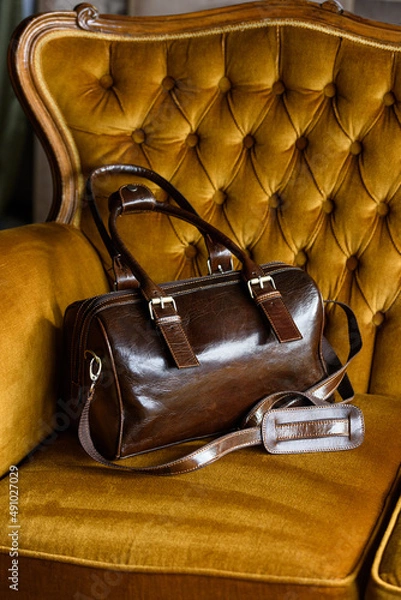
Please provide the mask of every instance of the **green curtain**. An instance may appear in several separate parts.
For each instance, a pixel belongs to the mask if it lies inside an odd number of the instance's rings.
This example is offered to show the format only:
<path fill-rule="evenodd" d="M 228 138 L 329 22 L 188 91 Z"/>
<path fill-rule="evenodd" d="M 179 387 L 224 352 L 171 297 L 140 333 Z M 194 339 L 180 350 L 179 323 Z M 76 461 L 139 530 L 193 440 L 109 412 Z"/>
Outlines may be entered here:
<path fill-rule="evenodd" d="M 0 218 L 10 209 L 15 217 L 20 217 L 24 220 L 23 214 L 26 210 L 26 198 L 21 198 L 21 209 L 17 206 L 9 206 L 19 201 L 18 196 L 15 192 L 17 183 L 26 189 L 27 179 L 31 180 L 31 172 L 23 173 L 23 166 L 26 161 L 25 154 L 27 150 L 28 138 L 30 133 L 27 120 L 13 92 L 7 70 L 7 53 L 10 37 L 17 24 L 22 20 L 23 12 L 22 0 L 0 0 L 0 131 Z"/>

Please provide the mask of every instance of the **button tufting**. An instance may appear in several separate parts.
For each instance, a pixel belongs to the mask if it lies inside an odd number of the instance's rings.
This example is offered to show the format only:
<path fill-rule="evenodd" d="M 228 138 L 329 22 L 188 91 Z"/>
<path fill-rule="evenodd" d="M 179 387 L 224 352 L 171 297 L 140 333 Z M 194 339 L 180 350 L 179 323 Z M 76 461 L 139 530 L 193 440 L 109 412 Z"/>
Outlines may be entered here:
<path fill-rule="evenodd" d="M 336 94 L 337 91 L 336 86 L 334 83 L 329 83 L 324 87 L 323 92 L 326 98 L 333 98 Z"/>
<path fill-rule="evenodd" d="M 383 104 L 388 107 L 394 105 L 395 101 L 396 103 L 396 98 L 393 92 L 390 91 L 386 93 L 383 98 Z"/>
<path fill-rule="evenodd" d="M 351 256 L 347 259 L 346 264 L 346 268 L 350 271 L 354 271 L 357 269 L 358 265 L 358 260 L 356 256 Z"/>
<path fill-rule="evenodd" d="M 171 91 L 175 86 L 175 82 L 174 78 L 170 76 L 167 76 L 163 79 L 162 83 L 162 87 L 167 91 Z"/>
<path fill-rule="evenodd" d="M 385 315 L 383 312 L 379 311 L 375 313 L 372 318 L 372 324 L 377 327 L 381 326 L 383 323 L 385 319 Z"/>
<path fill-rule="evenodd" d="M 232 85 L 230 79 L 227 77 L 225 76 L 221 78 L 218 85 L 219 88 L 222 93 L 226 93 L 231 89 Z"/>
<path fill-rule="evenodd" d="M 380 217 L 384 217 L 387 215 L 388 215 L 390 209 L 389 205 L 385 202 L 380 202 L 377 206 L 377 212 Z"/>
<path fill-rule="evenodd" d="M 113 78 L 108 74 L 106 74 L 101 77 L 99 81 L 101 86 L 105 89 L 109 89 L 113 86 L 114 82 Z"/>
<path fill-rule="evenodd" d="M 323 211 L 327 214 L 331 214 L 334 210 L 334 201 L 328 198 L 323 202 L 322 207 Z"/>
<path fill-rule="evenodd" d="M 186 143 L 189 147 L 193 148 L 198 145 L 199 141 L 199 139 L 198 135 L 194 133 L 190 133 L 187 137 L 186 139 Z"/>
<path fill-rule="evenodd" d="M 285 91 L 285 86 L 284 84 L 280 79 L 273 84 L 272 89 L 273 94 L 278 95 L 282 95 Z"/>
<path fill-rule="evenodd" d="M 350 153 L 355 156 L 358 156 L 362 151 L 362 146 L 361 142 L 357 141 L 354 141 L 351 145 L 350 149 Z"/>
<path fill-rule="evenodd" d="M 189 244 L 185 249 L 185 254 L 188 259 L 192 259 L 196 257 L 198 253 L 198 251 L 196 247 L 192 244 Z"/>
<path fill-rule="evenodd" d="M 295 144 L 297 149 L 301 151 L 305 150 L 307 148 L 308 144 L 309 143 L 307 138 L 303 136 L 302 136 L 297 139 Z"/>
<path fill-rule="evenodd" d="M 132 134 L 132 138 L 135 143 L 140 144 L 144 143 L 146 136 L 145 137 L 145 132 L 141 129 L 136 129 Z"/>
<path fill-rule="evenodd" d="M 218 205 L 223 205 L 225 202 L 227 197 L 225 192 L 221 190 L 216 190 L 216 191 L 213 197 L 213 201 Z"/>
<path fill-rule="evenodd" d="M 276 193 L 269 198 L 268 204 L 270 208 L 275 209 L 279 208 L 281 204 L 281 200 L 279 195 Z"/>
<path fill-rule="evenodd" d="M 245 147 L 245 148 L 250 149 L 255 145 L 255 138 L 251 135 L 249 134 L 244 138 L 243 143 Z"/>
<path fill-rule="evenodd" d="M 307 262 L 307 257 L 306 253 L 302 250 L 300 250 L 295 257 L 295 265 L 299 267 L 304 267 Z"/>

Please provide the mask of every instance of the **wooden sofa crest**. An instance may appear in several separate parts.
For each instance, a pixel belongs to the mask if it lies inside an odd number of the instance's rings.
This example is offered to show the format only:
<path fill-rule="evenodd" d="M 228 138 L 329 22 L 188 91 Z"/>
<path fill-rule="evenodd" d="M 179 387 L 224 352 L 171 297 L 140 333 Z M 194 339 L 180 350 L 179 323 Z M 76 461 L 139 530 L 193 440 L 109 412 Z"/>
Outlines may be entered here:
<path fill-rule="evenodd" d="M 388 599 L 401 598 L 401 529 L 399 487 L 401 448 L 401 27 L 375 23 L 344 13 L 337 3 L 316 4 L 302 0 L 270 0 L 179 16 L 135 18 L 100 15 L 90 4 L 81 4 L 73 11 L 39 15 L 22 23 L 10 43 L 9 66 L 14 88 L 47 151 L 54 178 L 54 198 L 48 222 L 0 232 L 0 318 L 1 392 L 0 399 L 1 597 L 29 599 L 208 600 Z M 65 308 L 72 302 L 109 290 L 110 263 L 83 199 L 84 180 L 93 168 L 109 163 L 134 163 L 156 170 L 181 190 L 203 217 L 229 234 L 260 263 L 278 259 L 304 267 L 317 281 L 325 298 L 347 301 L 358 315 L 364 346 L 349 372 L 366 421 L 366 440 L 359 449 L 343 453 L 297 456 L 271 456 L 254 449 L 240 451 L 201 471 L 178 477 L 129 476 L 101 468 L 84 455 L 70 427 L 68 404 L 58 396 L 62 365 L 62 325 Z M 199 234 L 187 226 L 154 216 L 127 221 L 124 237 L 155 280 L 164 281 L 206 273 L 206 252 Z M 346 349 L 336 310 L 327 309 L 327 335 L 344 356 Z M 125 180 L 119 176 L 102 179 L 96 191 L 104 216 L 108 194 Z M 158 200 L 168 202 L 167 195 L 154 187 Z"/>

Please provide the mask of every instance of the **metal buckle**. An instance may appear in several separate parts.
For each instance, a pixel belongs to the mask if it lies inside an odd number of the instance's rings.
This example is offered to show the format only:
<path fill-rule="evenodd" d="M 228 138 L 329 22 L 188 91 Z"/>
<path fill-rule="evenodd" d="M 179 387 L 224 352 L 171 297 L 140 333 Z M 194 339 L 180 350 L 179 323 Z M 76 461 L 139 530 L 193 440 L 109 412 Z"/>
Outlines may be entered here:
<path fill-rule="evenodd" d="M 152 320 L 155 320 L 155 314 L 153 308 L 156 305 L 160 305 L 163 310 L 166 304 L 173 304 L 174 310 L 177 311 L 177 308 L 176 303 L 173 297 L 169 296 L 155 298 L 149 301 L 149 308 L 150 316 Z"/>
<path fill-rule="evenodd" d="M 230 261 L 230 270 L 224 271 L 221 265 L 219 263 L 218 267 L 218 271 L 222 274 L 229 272 L 234 270 L 233 263 L 233 259 L 231 256 Z M 210 257 L 207 261 L 208 271 L 209 275 L 213 275 L 214 274 L 211 268 L 211 264 Z"/>
<path fill-rule="evenodd" d="M 264 289 L 264 283 L 269 282 L 275 290 L 277 289 L 273 278 L 272 277 L 267 275 L 268 276 L 263 276 L 249 280 L 248 283 L 248 289 L 251 296 L 253 299 L 255 296 L 255 294 L 252 288 L 252 285 L 256 285 L 259 284 L 260 288 Z"/>

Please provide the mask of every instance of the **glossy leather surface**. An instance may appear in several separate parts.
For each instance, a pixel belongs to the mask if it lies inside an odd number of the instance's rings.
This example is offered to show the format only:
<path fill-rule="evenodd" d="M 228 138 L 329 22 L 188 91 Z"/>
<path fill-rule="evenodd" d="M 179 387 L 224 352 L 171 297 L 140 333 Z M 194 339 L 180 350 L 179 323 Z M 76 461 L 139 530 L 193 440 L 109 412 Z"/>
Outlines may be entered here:
<path fill-rule="evenodd" d="M 257 401 L 267 394 L 282 389 L 306 389 L 324 377 L 326 371 L 321 354 L 321 338 L 323 326 L 323 307 L 321 297 L 313 282 L 302 270 L 277 264 L 267 266 L 264 271 L 272 275 L 287 307 L 302 335 L 302 340 L 279 343 L 271 327 L 251 298 L 248 290 L 239 273 L 205 277 L 200 280 L 163 284 L 164 292 L 174 297 L 185 331 L 201 367 L 178 370 L 163 339 L 150 318 L 148 306 L 139 292 L 117 292 L 98 298 L 88 310 L 91 301 L 71 308 L 73 315 L 67 315 L 67 320 L 73 319 L 77 311 L 85 315 L 84 333 L 72 343 L 77 352 L 75 361 L 83 361 L 83 352 L 88 349 L 101 356 L 104 366 L 103 383 L 99 386 L 96 400 L 93 404 L 93 419 L 95 426 L 108 440 L 106 452 L 108 456 L 123 456 L 187 439 L 209 435 L 234 428 Z M 111 419 L 106 416 L 111 404 L 121 423 L 121 432 L 112 434 L 106 431 Z M 115 374 L 119 375 L 120 387 L 114 383 Z M 73 373 L 73 382 L 84 376 Z"/>

